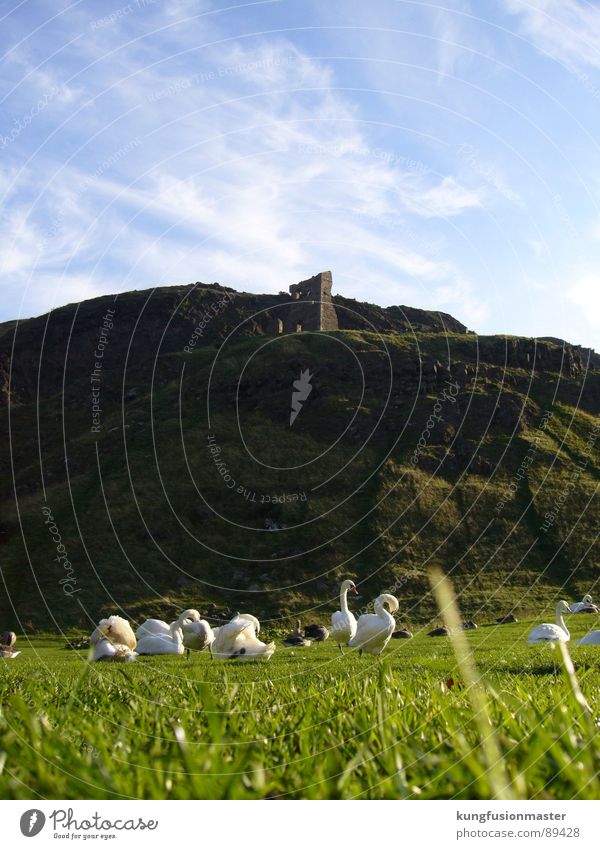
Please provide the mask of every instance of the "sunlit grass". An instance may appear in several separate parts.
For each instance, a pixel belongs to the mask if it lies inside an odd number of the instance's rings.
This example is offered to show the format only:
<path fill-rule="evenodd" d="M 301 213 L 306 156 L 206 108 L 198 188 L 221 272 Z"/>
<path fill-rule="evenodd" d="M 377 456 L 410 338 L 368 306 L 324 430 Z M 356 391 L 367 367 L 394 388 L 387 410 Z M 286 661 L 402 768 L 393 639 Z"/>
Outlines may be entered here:
<path fill-rule="evenodd" d="M 176 658 L 145 658 L 128 665 L 87 665 L 86 654 L 63 649 L 64 639 L 38 638 L 29 645 L 20 637 L 22 653 L 16 660 L 0 664 L 0 796 L 7 798 L 275 798 L 491 798 L 494 792 L 471 701 L 449 641 L 419 634 L 411 641 L 392 641 L 380 660 L 348 652 L 342 657 L 331 641 L 303 650 L 278 649 L 271 662 L 241 664 L 214 662 L 204 653 L 187 660 Z M 486 693 L 488 714 L 508 782 L 517 798 L 597 798 L 600 743 L 594 722 L 600 697 L 600 656 L 596 647 L 571 647 L 579 684 L 593 715 L 579 705 L 558 653 L 546 646 L 528 647 L 524 639 L 532 622 L 485 628 L 466 635 Z M 593 627 L 593 617 L 570 617 L 574 639 Z"/>

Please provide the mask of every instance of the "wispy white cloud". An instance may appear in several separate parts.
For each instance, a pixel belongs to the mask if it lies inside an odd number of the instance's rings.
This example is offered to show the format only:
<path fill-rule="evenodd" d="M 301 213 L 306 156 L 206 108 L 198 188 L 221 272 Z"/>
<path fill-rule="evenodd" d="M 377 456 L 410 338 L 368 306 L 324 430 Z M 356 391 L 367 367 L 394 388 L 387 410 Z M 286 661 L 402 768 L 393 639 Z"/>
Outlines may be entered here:
<path fill-rule="evenodd" d="M 576 0 L 504 0 L 507 11 L 520 16 L 522 31 L 535 42 L 537 47 L 547 55 L 564 63 L 572 69 L 587 65 L 600 68 L 600 7 L 595 3 Z"/>
<path fill-rule="evenodd" d="M 453 176 L 445 176 L 438 184 L 426 189 L 414 192 L 413 197 L 406 202 L 410 209 L 416 213 L 432 217 L 447 217 L 457 215 L 465 210 L 480 207 L 482 203 L 484 194 L 483 188 L 475 189 L 468 189 L 458 183 Z"/>
<path fill-rule="evenodd" d="M 431 12 L 434 35 L 437 41 L 436 50 L 437 69 L 440 81 L 446 76 L 456 74 L 458 62 L 466 53 L 462 47 L 463 34 L 461 28 L 460 18 L 454 14 L 454 10 L 443 8 L 432 8 Z M 464 7 L 464 3 L 459 3 L 459 8 Z"/>
<path fill-rule="evenodd" d="M 340 267 L 350 254 L 363 264 L 365 256 L 375 258 L 381 275 L 389 274 L 391 293 L 402 278 L 444 281 L 453 273 L 449 263 L 431 254 L 426 241 L 417 247 L 403 220 L 409 215 L 430 219 L 454 216 L 481 204 L 483 190 L 463 187 L 453 176 L 437 177 L 371 145 L 364 133 L 353 102 L 335 92 L 330 68 L 306 55 L 284 39 L 250 47 L 235 43 L 205 54 L 203 68 L 190 76 L 135 68 L 135 59 L 125 59 L 118 69 L 127 82 L 114 90 L 115 101 L 128 117 L 116 125 L 111 151 L 103 150 L 104 159 L 89 173 L 77 160 L 56 169 L 46 162 L 43 181 L 36 181 L 34 166 L 19 179 L 42 191 L 35 208 L 23 206 L 5 211 L 0 260 L 13 282 L 35 279 L 47 288 L 59 281 L 64 292 L 61 270 L 81 287 L 82 298 L 106 286 L 116 288 L 102 269 L 105 263 L 118 270 L 119 286 L 153 285 L 165 280 L 217 279 L 242 288 L 275 290 L 321 266 Z M 111 86 L 116 69 L 113 64 L 96 75 L 96 83 Z M 103 116 L 85 111 L 92 128 Z M 287 94 L 300 88 L 298 97 Z"/>
<path fill-rule="evenodd" d="M 386 304 L 399 303 L 449 311 L 476 330 L 512 329 L 490 305 L 494 296 L 491 269 L 503 280 L 502 305 L 524 333 L 534 326 L 524 312 L 514 264 L 523 262 L 536 281 L 559 265 L 556 252 L 575 241 L 557 210 L 543 196 L 522 163 L 539 157 L 514 113 L 501 110 L 507 73 L 488 63 L 489 44 L 500 30 L 481 26 L 476 5 L 460 0 L 449 11 L 413 4 L 380 3 L 377 32 L 372 26 L 371 10 L 353 0 L 297 4 L 298 22 L 309 14 L 323 26 L 281 34 L 282 3 L 252 5 L 227 12 L 193 0 L 150 3 L 114 22 L 96 24 L 107 12 L 100 0 L 89 0 L 57 18 L 53 29 L 23 43 L 1 67 L 15 90 L 6 101 L 8 120 L 25 113 L 45 89 L 65 91 L 4 150 L 0 174 L 0 256 L 4 317 L 14 317 L 24 290 L 27 315 L 61 302 L 124 289 L 198 280 L 219 281 L 250 291 L 276 291 L 322 268 L 333 268 L 337 291 Z M 499 15 L 542 48 L 562 50 L 557 22 L 570 30 L 567 53 L 577 62 L 578 38 L 596 44 L 595 16 L 580 17 L 580 4 L 506 1 Z M 565 314 L 580 317 L 581 279 L 570 276 L 574 284 L 555 298 Z M 531 314 L 543 313 L 543 330 L 572 327 L 547 297 Z M 548 156 L 539 165 L 551 184 L 562 174 Z M 570 184 L 568 194 L 575 229 L 584 216 Z M 337 30 L 342 8 L 357 27 Z M 527 50 L 527 61 L 548 65 L 535 51 Z M 594 212 L 586 212 L 589 243 Z M 523 42 L 505 37 L 516 52 Z M 19 35 L 28 32 L 28 22 L 23 18 Z M 487 100 L 486 89 L 500 98 Z"/>

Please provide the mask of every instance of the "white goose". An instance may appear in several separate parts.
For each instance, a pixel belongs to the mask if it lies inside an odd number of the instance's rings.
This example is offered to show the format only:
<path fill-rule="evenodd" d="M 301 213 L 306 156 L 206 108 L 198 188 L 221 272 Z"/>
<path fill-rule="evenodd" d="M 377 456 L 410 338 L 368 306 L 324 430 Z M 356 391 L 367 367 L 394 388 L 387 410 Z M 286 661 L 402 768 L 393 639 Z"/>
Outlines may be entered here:
<path fill-rule="evenodd" d="M 570 606 L 570 612 L 573 613 L 586 613 L 584 612 L 594 613 L 598 612 L 598 608 L 593 604 L 593 600 L 591 594 L 587 594 L 583 597 L 582 601 L 573 603 Z"/>
<path fill-rule="evenodd" d="M 169 636 L 170 632 L 170 626 L 166 621 L 155 619 L 146 619 L 138 628 L 136 632 L 136 636 L 138 640 L 145 636 L 152 635 L 160 635 Z M 176 621 L 185 633 L 185 625 L 201 621 L 200 613 L 194 609 L 185 609 L 178 617 Z"/>
<path fill-rule="evenodd" d="M 137 653 L 140 655 L 163 655 L 165 654 L 182 655 L 184 652 L 183 634 L 177 620 L 169 626 L 169 634 L 149 634 L 141 638 L 137 644 Z"/>
<path fill-rule="evenodd" d="M 357 588 L 353 581 L 348 579 L 341 584 L 340 591 L 340 607 L 341 609 L 332 614 L 331 621 L 332 626 L 331 637 L 337 642 L 341 652 L 343 653 L 342 644 L 348 644 L 356 633 L 357 623 L 355 616 L 348 608 L 347 596 L 349 591 L 357 595 Z"/>
<path fill-rule="evenodd" d="M 117 615 L 113 615 L 105 619 L 101 619 L 90 638 L 90 644 L 94 647 L 101 639 L 105 638 L 113 644 L 126 645 L 130 650 L 135 650 L 137 641 L 134 633 L 128 621 Z"/>
<path fill-rule="evenodd" d="M 111 662 L 133 662 L 136 658 L 136 653 L 126 645 L 122 644 L 114 644 L 107 638 L 102 638 L 92 646 L 92 660 L 96 662 L 104 661 Z"/>
<path fill-rule="evenodd" d="M 375 614 L 364 614 L 359 617 L 355 637 L 347 644 L 353 648 L 358 648 L 360 652 L 364 651 L 375 656 L 381 653 L 389 641 L 396 626 L 395 620 L 392 614 L 398 610 L 399 606 L 398 600 L 391 594 L 383 593 L 374 602 Z M 390 612 L 384 607 L 387 603 Z"/>
<path fill-rule="evenodd" d="M 528 640 L 529 644 L 553 642 L 568 642 L 570 639 L 570 634 L 564 621 L 563 614 L 570 612 L 570 606 L 566 601 L 560 600 L 556 607 L 556 624 L 552 623 L 543 623 L 536 627 L 529 633 Z"/>
<path fill-rule="evenodd" d="M 275 651 L 275 642 L 266 644 L 257 638 L 255 630 L 254 618 L 247 614 L 234 617 L 230 622 L 213 630 L 215 637 L 211 647 L 211 656 L 223 659 L 239 659 L 248 660 L 260 658 L 269 659 Z"/>

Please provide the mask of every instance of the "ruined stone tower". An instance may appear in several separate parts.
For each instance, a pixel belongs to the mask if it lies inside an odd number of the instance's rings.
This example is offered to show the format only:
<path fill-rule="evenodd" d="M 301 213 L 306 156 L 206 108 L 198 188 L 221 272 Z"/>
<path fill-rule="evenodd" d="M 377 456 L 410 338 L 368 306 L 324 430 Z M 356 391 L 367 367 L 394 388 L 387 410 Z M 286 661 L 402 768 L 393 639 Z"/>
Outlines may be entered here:
<path fill-rule="evenodd" d="M 280 330 L 287 332 L 316 331 L 331 331 L 339 329 L 337 314 L 332 299 L 332 275 L 330 271 L 320 273 L 309 279 L 290 286 L 289 290 L 293 300 L 286 317 Z"/>

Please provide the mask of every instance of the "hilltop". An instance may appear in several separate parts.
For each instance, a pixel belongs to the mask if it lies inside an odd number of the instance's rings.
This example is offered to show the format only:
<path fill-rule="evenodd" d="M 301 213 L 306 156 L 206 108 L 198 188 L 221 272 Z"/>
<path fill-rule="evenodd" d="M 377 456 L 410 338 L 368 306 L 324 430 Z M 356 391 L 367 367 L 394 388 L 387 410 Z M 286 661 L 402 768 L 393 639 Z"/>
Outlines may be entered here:
<path fill-rule="evenodd" d="M 272 321 L 290 296 L 240 293 L 223 286 L 195 284 L 101 297 L 20 322 L 0 325 L 0 417 L 10 450 L 1 452 L 0 502 L 2 506 L 0 620 L 40 630 L 87 625 L 101 613 L 121 608 L 129 615 L 170 614 L 178 605 L 195 606 L 213 616 L 243 607 L 275 619 L 310 608 L 312 618 L 327 620 L 340 577 L 350 574 L 362 582 L 362 605 L 381 589 L 394 591 L 407 622 L 433 614 L 425 572 L 432 563 L 453 574 L 465 613 L 489 618 L 509 609 L 536 610 L 559 594 L 583 595 L 598 578 L 596 503 L 600 372 L 597 354 L 561 341 L 477 335 L 449 315 L 406 307 L 383 307 L 334 296 L 340 330 L 328 333 L 271 334 Z M 308 369 L 312 388 L 291 428 L 289 412 L 294 383 Z"/>

